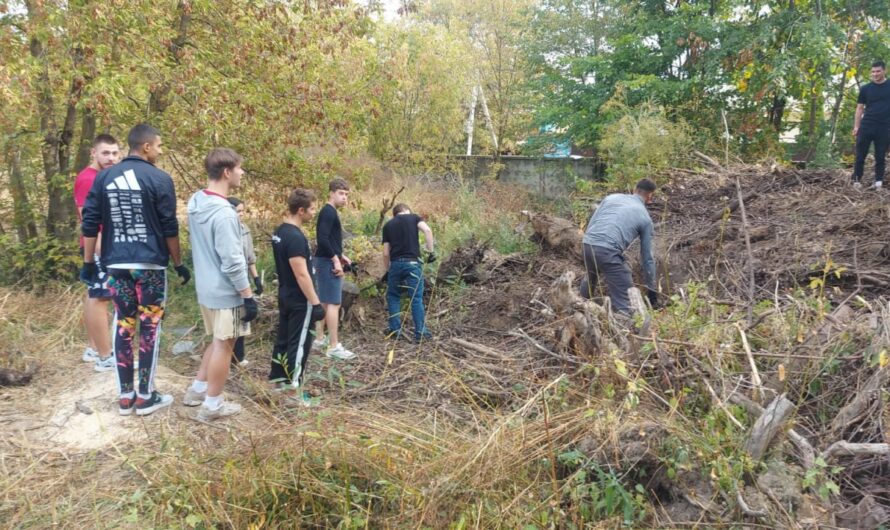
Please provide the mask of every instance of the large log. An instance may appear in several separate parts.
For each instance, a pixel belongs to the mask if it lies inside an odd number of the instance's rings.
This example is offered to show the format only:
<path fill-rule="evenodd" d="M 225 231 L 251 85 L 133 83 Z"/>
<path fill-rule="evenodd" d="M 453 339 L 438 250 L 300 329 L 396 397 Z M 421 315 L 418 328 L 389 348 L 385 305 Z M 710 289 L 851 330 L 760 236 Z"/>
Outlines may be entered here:
<path fill-rule="evenodd" d="M 583 234 L 581 230 L 570 220 L 534 212 L 525 211 L 521 212 L 528 218 L 535 232 L 548 247 L 568 252 L 580 259 Z"/>

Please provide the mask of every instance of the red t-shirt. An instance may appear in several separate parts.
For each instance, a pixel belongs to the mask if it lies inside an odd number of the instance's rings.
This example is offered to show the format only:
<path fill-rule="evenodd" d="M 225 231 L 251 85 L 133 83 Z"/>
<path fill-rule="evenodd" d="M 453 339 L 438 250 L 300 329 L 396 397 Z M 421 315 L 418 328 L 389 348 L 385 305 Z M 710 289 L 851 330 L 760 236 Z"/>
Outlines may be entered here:
<path fill-rule="evenodd" d="M 78 220 L 82 221 L 80 210 L 84 205 L 89 192 L 98 173 L 97 169 L 87 166 L 77 175 L 74 186 L 73 194 L 78 213 Z M 80 237 L 80 246 L 84 247 L 84 240 L 82 234 Z"/>

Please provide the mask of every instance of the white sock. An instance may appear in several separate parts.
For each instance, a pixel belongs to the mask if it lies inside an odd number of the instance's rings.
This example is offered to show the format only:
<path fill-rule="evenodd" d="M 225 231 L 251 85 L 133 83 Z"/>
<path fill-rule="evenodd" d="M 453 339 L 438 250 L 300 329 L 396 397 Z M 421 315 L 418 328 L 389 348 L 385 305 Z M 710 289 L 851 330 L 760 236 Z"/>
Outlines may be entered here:
<path fill-rule="evenodd" d="M 135 391 L 132 391 L 128 393 L 121 393 L 120 396 L 122 398 L 132 399 L 134 398 L 136 394 Z"/>
<path fill-rule="evenodd" d="M 222 394 L 216 396 L 211 396 L 207 395 L 203 403 L 203 406 L 210 410 L 216 410 L 220 408 L 222 404 L 223 400 Z"/>
<path fill-rule="evenodd" d="M 208 387 L 208 383 L 204 380 L 203 382 L 196 379 L 192 382 L 191 389 L 194 391 L 200 393 L 206 392 Z"/>

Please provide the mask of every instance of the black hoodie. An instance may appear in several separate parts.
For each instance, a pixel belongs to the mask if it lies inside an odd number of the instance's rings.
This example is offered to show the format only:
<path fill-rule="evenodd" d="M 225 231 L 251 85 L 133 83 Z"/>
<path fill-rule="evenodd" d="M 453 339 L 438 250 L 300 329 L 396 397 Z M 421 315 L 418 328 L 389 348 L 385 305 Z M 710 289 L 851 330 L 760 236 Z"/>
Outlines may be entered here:
<path fill-rule="evenodd" d="M 105 266 L 112 267 L 116 264 L 133 263 L 145 263 L 167 267 L 169 256 L 166 238 L 178 236 L 178 223 L 176 215 L 176 199 L 174 185 L 171 176 L 140 157 L 128 156 L 119 163 L 98 173 L 82 210 L 82 233 L 84 237 L 96 237 L 101 226 L 101 261 Z"/>

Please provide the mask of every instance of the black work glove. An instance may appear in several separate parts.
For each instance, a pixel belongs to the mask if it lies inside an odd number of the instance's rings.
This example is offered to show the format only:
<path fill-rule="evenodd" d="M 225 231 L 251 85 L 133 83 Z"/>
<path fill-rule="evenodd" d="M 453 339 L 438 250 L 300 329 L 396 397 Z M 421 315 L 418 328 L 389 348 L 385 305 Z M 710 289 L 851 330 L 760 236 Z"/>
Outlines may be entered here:
<path fill-rule="evenodd" d="M 191 278 L 191 274 L 188 268 L 183 264 L 174 267 L 177 274 L 182 280 L 182 285 L 188 283 Z"/>
<path fill-rule="evenodd" d="M 253 297 L 248 298 L 243 298 L 244 310 L 241 320 L 246 323 L 250 322 L 256 319 L 258 315 L 258 307 L 256 301 Z"/>
<path fill-rule="evenodd" d="M 99 269 L 95 262 L 83 262 L 83 265 L 79 275 L 79 280 L 85 284 L 91 287 L 96 283 L 98 283 L 98 277 Z"/>
<path fill-rule="evenodd" d="M 425 263 L 427 264 L 434 263 L 437 259 L 437 255 L 433 252 L 428 252 L 426 256 Z"/>
<path fill-rule="evenodd" d="M 325 313 L 324 307 L 320 304 L 316 304 L 311 306 L 311 323 L 315 323 L 324 319 Z"/>
<path fill-rule="evenodd" d="M 647 296 L 651 306 L 654 310 L 658 308 L 658 296 L 656 291 L 652 290 L 648 290 Z"/>
<path fill-rule="evenodd" d="M 264 290 L 263 284 L 261 278 L 257 276 L 253 278 L 253 279 L 255 287 L 254 294 L 258 296 L 263 294 Z"/>

